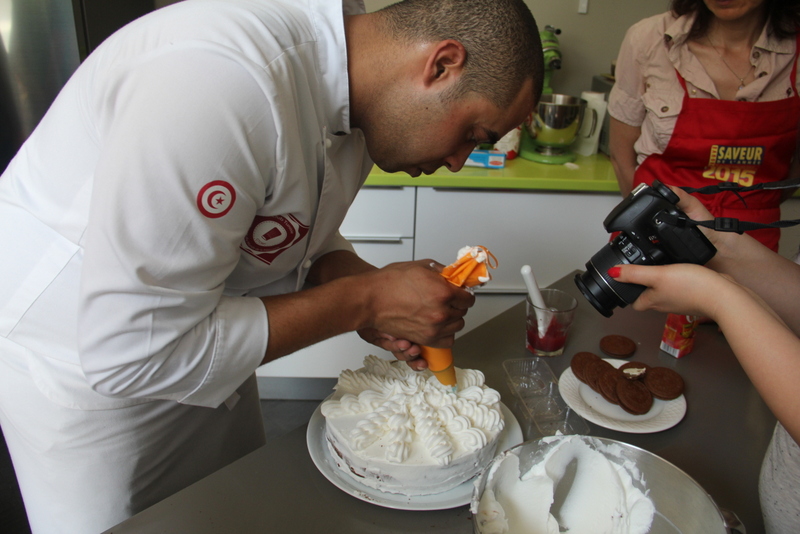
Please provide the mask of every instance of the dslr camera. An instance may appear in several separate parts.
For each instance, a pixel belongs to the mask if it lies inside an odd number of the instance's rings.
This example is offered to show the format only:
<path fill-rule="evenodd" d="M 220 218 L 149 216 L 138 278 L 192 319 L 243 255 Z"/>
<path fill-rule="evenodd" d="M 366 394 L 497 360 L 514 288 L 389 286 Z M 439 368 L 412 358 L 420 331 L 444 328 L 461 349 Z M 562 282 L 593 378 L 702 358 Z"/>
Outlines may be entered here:
<path fill-rule="evenodd" d="M 675 224 L 676 218 L 687 217 L 676 205 L 680 198 L 660 181 L 654 180 L 651 186 L 640 184 L 626 198 L 611 211 L 604 221 L 604 227 L 609 233 L 620 232 L 617 236 L 597 252 L 586 264 L 586 272 L 575 276 L 575 283 L 588 301 L 604 316 L 610 317 L 615 307 L 623 307 L 635 301 L 644 290 L 645 286 L 619 282 L 608 276 L 607 271 L 610 267 L 620 264 L 658 265 L 680 263 L 706 264 L 714 255 L 717 250 L 696 226 L 680 226 Z"/>

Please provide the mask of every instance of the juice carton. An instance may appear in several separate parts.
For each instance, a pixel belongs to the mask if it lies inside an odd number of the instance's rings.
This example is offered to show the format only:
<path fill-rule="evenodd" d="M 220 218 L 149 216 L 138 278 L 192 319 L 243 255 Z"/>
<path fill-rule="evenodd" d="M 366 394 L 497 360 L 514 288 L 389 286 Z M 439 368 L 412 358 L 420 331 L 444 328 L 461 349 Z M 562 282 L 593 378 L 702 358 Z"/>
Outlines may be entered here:
<path fill-rule="evenodd" d="M 680 358 L 688 354 L 692 351 L 694 344 L 695 329 L 697 322 L 697 317 L 689 315 L 681 315 L 669 313 L 667 317 L 660 345 L 660 349 L 676 358 Z"/>

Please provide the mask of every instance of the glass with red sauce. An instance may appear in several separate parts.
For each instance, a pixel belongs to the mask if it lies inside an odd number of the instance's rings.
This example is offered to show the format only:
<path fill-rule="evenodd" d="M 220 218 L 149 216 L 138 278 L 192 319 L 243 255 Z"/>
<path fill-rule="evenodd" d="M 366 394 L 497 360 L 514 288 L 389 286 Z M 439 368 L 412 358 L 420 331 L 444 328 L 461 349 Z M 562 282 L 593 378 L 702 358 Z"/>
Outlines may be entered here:
<path fill-rule="evenodd" d="M 556 289 L 542 289 L 541 293 L 545 304 L 545 309 L 535 306 L 527 296 L 526 301 L 527 316 L 526 325 L 526 348 L 536 356 L 547 357 L 558 356 L 562 354 L 566 343 L 567 333 L 574 319 L 575 311 L 577 307 L 577 300 L 566 292 Z"/>

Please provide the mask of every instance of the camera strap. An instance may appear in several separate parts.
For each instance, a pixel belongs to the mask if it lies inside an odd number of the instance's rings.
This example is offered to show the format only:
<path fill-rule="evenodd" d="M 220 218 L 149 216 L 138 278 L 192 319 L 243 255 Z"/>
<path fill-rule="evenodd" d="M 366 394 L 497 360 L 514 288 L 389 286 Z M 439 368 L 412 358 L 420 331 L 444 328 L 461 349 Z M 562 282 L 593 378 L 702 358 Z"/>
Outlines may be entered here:
<path fill-rule="evenodd" d="M 718 184 L 695 188 L 686 186 L 680 188 L 688 193 L 713 194 L 724 192 L 732 192 L 739 198 L 746 207 L 748 202 L 740 195 L 743 192 L 762 190 L 771 190 L 794 189 L 800 188 L 800 183 L 794 181 L 790 182 L 786 181 L 780 181 L 778 182 L 772 182 L 760 183 L 749 186 L 740 186 L 736 183 L 732 182 L 721 182 Z"/>
<path fill-rule="evenodd" d="M 770 190 L 791 189 L 800 187 L 800 182 L 795 182 L 779 181 L 775 182 L 758 183 L 751 186 L 740 186 L 736 183 L 732 182 L 721 182 L 718 184 L 696 188 L 688 187 L 682 187 L 680 188 L 688 193 L 713 194 L 723 192 L 732 192 L 736 193 L 760 190 Z"/>
<path fill-rule="evenodd" d="M 800 219 L 794 220 L 783 220 L 772 223 L 759 223 L 739 220 L 734 218 L 721 217 L 706 221 L 696 221 L 684 216 L 679 216 L 665 212 L 661 212 L 658 217 L 664 222 L 679 227 L 702 226 L 718 231 L 725 232 L 733 232 L 741 234 L 747 231 L 769 228 L 783 228 L 800 225 Z"/>
<path fill-rule="evenodd" d="M 663 221 L 680 227 L 695 226 L 703 226 L 717 231 L 730 232 L 741 234 L 747 231 L 769 228 L 783 228 L 800 225 L 800 220 L 783 220 L 772 223 L 759 223 L 739 220 L 734 218 L 721 217 L 708 221 L 696 221 L 662 212 L 661 217 Z M 800 187 L 800 183 L 795 182 L 789 183 L 785 182 L 778 182 L 760 183 L 744 187 L 732 182 L 721 182 L 717 184 L 698 188 L 686 187 L 680 187 L 688 193 L 713 194 L 723 192 L 734 192 L 746 206 L 746 202 L 739 193 L 760 190 L 770 190 L 793 189 Z"/>

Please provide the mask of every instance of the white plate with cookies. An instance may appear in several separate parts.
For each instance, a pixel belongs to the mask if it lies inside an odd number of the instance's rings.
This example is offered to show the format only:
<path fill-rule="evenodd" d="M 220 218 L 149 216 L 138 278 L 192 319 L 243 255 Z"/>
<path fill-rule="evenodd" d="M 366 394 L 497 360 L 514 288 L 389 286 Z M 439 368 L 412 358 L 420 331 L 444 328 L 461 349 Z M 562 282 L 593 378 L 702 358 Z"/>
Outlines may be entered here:
<path fill-rule="evenodd" d="M 652 433 L 661 431 L 671 428 L 680 422 L 686 414 L 687 406 L 686 400 L 683 394 L 672 400 L 665 401 L 654 397 L 652 406 L 647 413 L 640 415 L 634 415 L 626 411 L 618 405 L 613 404 L 605 399 L 602 395 L 577 378 L 571 368 L 567 368 L 562 374 L 559 380 L 559 392 L 568 406 L 585 419 L 605 428 L 618 431 L 632 433 Z M 624 360 L 603 358 L 605 361 L 618 368 L 627 362 Z"/>

